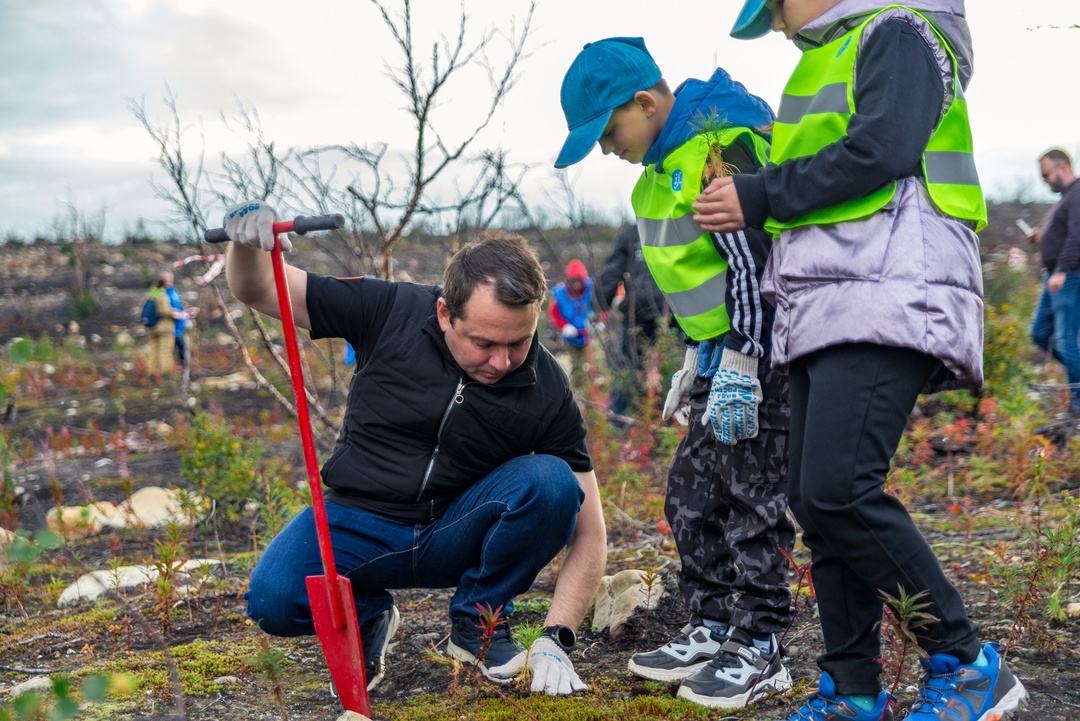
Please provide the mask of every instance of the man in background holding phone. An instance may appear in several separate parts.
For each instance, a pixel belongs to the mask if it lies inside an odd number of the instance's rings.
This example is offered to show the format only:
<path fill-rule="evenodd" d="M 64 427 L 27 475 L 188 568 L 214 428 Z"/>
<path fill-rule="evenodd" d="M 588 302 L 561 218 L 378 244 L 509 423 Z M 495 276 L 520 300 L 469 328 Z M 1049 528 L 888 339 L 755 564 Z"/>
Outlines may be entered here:
<path fill-rule="evenodd" d="M 1080 184 L 1077 184 L 1070 157 L 1065 151 L 1056 148 L 1048 151 L 1039 158 L 1041 176 L 1052 191 L 1061 194 L 1061 198 L 1050 210 L 1041 228 L 1032 229 L 1025 234 L 1030 242 L 1039 244 L 1041 264 L 1046 273 L 1044 284 L 1035 312 L 1031 329 L 1032 341 L 1064 365 L 1070 387 L 1069 416 L 1080 417 L 1080 272 Z"/>

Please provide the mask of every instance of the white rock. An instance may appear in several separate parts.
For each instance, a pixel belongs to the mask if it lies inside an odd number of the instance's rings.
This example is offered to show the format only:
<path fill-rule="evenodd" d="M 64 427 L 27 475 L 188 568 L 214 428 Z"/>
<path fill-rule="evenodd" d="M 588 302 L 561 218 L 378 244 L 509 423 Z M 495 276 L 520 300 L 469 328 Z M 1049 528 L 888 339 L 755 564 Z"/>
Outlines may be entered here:
<path fill-rule="evenodd" d="M 639 609 L 651 611 L 656 608 L 666 593 L 659 575 L 654 577 L 651 584 L 646 582 L 647 572 L 635 569 L 629 569 L 601 579 L 600 586 L 593 600 L 593 613 L 592 626 L 598 630 L 607 629 L 613 636 L 617 636 L 623 625 Z"/>
<path fill-rule="evenodd" d="M 157 569 L 151 566 L 121 566 L 114 570 L 98 570 L 83 575 L 60 594 L 57 602 L 59 607 L 67 607 L 82 603 L 89 603 L 97 600 L 111 590 L 120 591 L 139 587 L 155 581 L 159 575 Z"/>
<path fill-rule="evenodd" d="M 142 587 L 154 582 L 161 576 L 156 566 L 122 566 L 115 569 L 98 570 L 85 574 L 60 594 L 57 602 L 59 607 L 68 607 L 83 603 L 95 602 L 110 591 L 119 592 Z M 176 591 L 181 592 L 186 588 L 193 591 L 198 585 L 185 586 L 182 581 L 206 575 L 208 569 L 215 568 L 221 565 L 221 561 L 214 559 L 190 559 L 175 567 L 174 572 L 179 582 L 176 586 Z"/>
<path fill-rule="evenodd" d="M 14 697 L 30 692 L 49 692 L 52 688 L 52 682 L 49 676 L 37 676 L 11 687 L 7 692 L 9 696 Z"/>
<path fill-rule="evenodd" d="M 182 499 L 186 495 L 196 509 L 204 509 L 208 506 L 203 499 L 196 494 L 176 489 L 167 489 L 155 486 L 149 486 L 140 489 L 132 494 L 131 498 L 120 505 L 120 510 L 127 515 L 126 523 L 130 526 L 137 525 L 148 527 L 164 527 L 175 518 L 185 526 L 190 525 L 192 518 L 184 511 Z M 204 514 L 198 512 L 195 521 Z"/>

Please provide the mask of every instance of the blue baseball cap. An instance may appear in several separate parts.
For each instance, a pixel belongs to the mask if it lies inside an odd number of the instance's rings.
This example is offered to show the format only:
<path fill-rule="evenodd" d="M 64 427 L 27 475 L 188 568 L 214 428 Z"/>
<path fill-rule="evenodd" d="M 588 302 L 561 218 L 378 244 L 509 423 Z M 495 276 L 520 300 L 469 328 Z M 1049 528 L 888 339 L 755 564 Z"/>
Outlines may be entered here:
<path fill-rule="evenodd" d="M 586 44 L 565 75 L 561 89 L 561 103 L 570 133 L 555 162 L 555 168 L 564 168 L 585 158 L 600 139 L 614 109 L 631 100 L 636 92 L 653 87 L 662 77 L 660 70 L 646 48 L 643 38 L 615 37 Z"/>
<path fill-rule="evenodd" d="M 730 33 L 733 38 L 748 40 L 758 38 L 765 35 L 771 30 L 772 14 L 766 7 L 766 0 L 746 0 L 740 12 Z"/>

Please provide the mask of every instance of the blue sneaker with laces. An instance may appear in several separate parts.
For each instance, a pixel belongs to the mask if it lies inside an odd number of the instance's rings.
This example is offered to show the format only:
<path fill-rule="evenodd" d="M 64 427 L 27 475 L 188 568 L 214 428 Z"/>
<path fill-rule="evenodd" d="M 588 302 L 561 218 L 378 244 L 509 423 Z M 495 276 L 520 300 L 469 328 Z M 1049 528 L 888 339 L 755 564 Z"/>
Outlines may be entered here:
<path fill-rule="evenodd" d="M 961 664 L 957 658 L 947 654 L 936 654 L 921 662 L 926 672 L 921 692 L 907 719 L 911 721 L 1002 721 L 1016 716 L 1026 701 L 1027 693 L 1023 685 L 1013 674 L 1000 655 L 997 644 L 987 643 L 982 645 L 982 653 L 987 663 L 983 665 Z"/>
<path fill-rule="evenodd" d="M 788 721 L 893 721 L 894 716 L 890 704 L 891 696 L 885 691 L 879 691 L 872 709 L 866 710 L 854 704 L 850 699 L 837 695 L 834 681 L 827 672 L 822 672 L 818 685 L 818 691 L 808 698 L 805 704 L 788 717 Z"/>

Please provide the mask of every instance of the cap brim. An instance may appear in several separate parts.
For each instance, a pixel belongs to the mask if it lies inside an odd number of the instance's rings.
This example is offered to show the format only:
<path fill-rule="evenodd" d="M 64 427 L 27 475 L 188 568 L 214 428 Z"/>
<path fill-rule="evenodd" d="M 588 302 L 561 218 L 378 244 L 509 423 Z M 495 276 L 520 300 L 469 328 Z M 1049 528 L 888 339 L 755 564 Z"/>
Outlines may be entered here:
<path fill-rule="evenodd" d="M 555 168 L 564 168 L 583 160 L 597 144 L 613 112 L 609 111 L 570 131 L 569 135 L 562 148 L 555 162 Z"/>
<path fill-rule="evenodd" d="M 766 0 L 747 0 L 735 22 L 730 34 L 734 38 L 748 40 L 758 38 L 768 33 L 771 29 L 772 14 L 766 7 Z"/>

